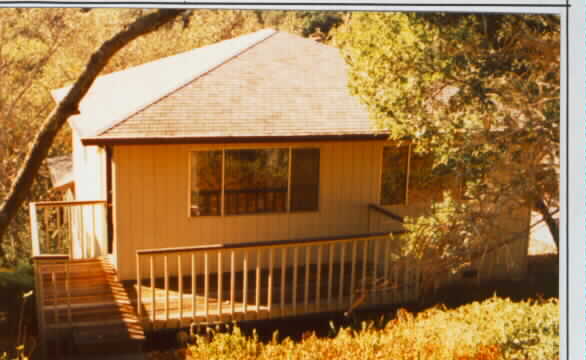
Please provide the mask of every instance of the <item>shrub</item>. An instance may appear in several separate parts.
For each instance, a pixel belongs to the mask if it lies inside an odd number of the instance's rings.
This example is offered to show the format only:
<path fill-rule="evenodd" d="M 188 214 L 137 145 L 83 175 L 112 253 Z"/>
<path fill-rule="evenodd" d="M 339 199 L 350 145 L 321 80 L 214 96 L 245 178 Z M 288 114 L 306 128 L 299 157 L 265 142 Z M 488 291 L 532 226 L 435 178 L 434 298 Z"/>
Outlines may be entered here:
<path fill-rule="evenodd" d="M 236 327 L 229 333 L 211 333 L 206 336 L 196 336 L 195 343 L 188 348 L 187 354 L 194 359 L 374 359 L 437 359 L 478 360 L 515 359 L 550 360 L 559 358 L 559 306 L 557 300 L 516 302 L 495 297 L 481 303 L 475 302 L 450 311 L 440 307 L 431 308 L 415 316 L 402 309 L 382 330 L 365 321 L 359 330 L 341 329 L 331 338 L 322 338 L 307 333 L 299 343 L 291 340 L 276 341 L 276 335 L 270 343 L 261 343 L 256 335 L 247 337 Z"/>

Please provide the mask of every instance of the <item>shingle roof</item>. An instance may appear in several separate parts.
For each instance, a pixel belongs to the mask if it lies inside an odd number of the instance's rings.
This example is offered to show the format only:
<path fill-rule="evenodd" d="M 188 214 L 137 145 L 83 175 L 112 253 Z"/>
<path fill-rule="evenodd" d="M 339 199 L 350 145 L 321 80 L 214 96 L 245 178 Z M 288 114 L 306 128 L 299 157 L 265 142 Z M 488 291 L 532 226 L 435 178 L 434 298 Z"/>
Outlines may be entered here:
<path fill-rule="evenodd" d="M 318 43 L 312 40 L 268 29 L 104 76 L 97 79 L 80 106 L 81 113 L 70 120 L 71 125 L 78 130 L 82 138 L 103 142 L 119 139 L 190 139 L 237 138 L 346 135 L 367 135 L 376 133 L 368 117 L 367 109 L 347 90 L 346 65 L 338 49 Z M 58 101 L 66 94 L 66 88 L 53 92 Z"/>

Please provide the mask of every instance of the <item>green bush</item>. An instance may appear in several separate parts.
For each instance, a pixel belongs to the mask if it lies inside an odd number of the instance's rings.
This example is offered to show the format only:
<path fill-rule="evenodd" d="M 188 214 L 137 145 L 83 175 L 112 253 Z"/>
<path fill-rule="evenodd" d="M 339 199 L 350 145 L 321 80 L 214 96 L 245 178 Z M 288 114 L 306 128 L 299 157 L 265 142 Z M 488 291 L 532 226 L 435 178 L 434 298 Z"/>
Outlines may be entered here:
<path fill-rule="evenodd" d="M 275 337 L 271 343 L 261 343 L 256 336 L 247 337 L 237 328 L 227 333 L 210 333 L 204 336 L 196 336 L 194 343 L 187 350 L 188 358 L 201 359 L 392 359 L 437 359 L 478 360 L 511 359 L 553 360 L 559 358 L 559 306 L 557 300 L 522 302 L 513 302 L 508 299 L 494 297 L 481 303 L 475 302 L 450 311 L 437 306 L 415 316 L 403 310 L 382 329 L 375 327 L 373 323 L 364 323 L 359 330 L 341 329 L 332 338 L 320 338 L 312 334 L 306 335 L 300 343 L 287 339 L 278 342 Z"/>
<path fill-rule="evenodd" d="M 32 265 L 27 262 L 21 262 L 16 265 L 13 271 L 0 271 L 0 289 L 11 289 L 17 291 L 26 292 L 30 290 L 34 287 L 34 277 Z"/>

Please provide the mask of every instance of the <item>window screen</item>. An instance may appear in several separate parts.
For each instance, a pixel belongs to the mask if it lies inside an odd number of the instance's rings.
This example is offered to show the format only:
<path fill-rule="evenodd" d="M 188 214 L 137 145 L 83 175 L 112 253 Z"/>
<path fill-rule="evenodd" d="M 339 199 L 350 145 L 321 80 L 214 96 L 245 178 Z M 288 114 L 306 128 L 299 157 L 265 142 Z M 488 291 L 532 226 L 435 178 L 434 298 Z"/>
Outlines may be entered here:
<path fill-rule="evenodd" d="M 384 147 L 383 152 L 382 177 L 381 186 L 381 204 L 385 205 L 400 204 L 406 204 L 407 173 L 409 150 L 408 146 L 403 146 L 401 147 Z"/>
<path fill-rule="evenodd" d="M 192 216 L 221 215 L 221 209 L 222 158 L 222 151 L 199 151 L 191 153 L 191 203 L 190 212 Z"/>
<path fill-rule="evenodd" d="M 314 211 L 318 209 L 319 197 L 319 183 L 320 161 L 320 154 L 319 149 L 306 148 L 292 149 L 291 180 L 291 211 Z"/>

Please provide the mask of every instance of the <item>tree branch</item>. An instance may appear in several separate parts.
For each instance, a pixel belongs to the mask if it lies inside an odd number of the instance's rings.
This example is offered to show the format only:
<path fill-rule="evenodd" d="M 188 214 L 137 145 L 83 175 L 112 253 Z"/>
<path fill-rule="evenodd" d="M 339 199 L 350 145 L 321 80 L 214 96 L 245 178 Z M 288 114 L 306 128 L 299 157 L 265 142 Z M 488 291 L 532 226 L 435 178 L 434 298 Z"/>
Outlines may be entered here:
<path fill-rule="evenodd" d="M 8 226 L 27 196 L 34 180 L 58 132 L 70 116 L 79 113 L 79 104 L 99 74 L 107 64 L 110 59 L 122 48 L 133 40 L 156 30 L 187 10 L 162 9 L 153 13 L 140 17 L 109 40 L 103 43 L 99 49 L 92 55 L 84 70 L 60 104 L 49 114 L 35 138 L 23 164 L 16 178 L 6 199 L 0 208 L 0 246 L 4 239 Z"/>

